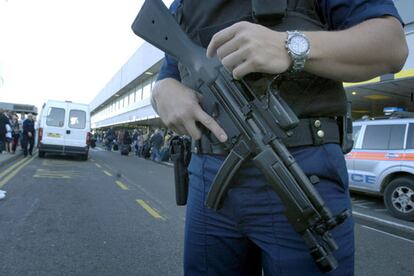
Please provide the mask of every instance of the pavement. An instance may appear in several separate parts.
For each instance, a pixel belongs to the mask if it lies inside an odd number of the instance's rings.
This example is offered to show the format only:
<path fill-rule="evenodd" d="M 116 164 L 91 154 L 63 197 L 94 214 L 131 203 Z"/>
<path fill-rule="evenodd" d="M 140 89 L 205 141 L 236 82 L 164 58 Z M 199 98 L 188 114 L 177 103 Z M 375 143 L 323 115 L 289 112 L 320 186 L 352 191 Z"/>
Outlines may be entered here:
<path fill-rule="evenodd" d="M 9 154 L 4 152 L 1 154 L 0 155 L 0 170 L 6 165 L 11 163 L 20 158 L 23 156 L 23 152 L 19 150 L 17 150 L 15 154 Z"/>

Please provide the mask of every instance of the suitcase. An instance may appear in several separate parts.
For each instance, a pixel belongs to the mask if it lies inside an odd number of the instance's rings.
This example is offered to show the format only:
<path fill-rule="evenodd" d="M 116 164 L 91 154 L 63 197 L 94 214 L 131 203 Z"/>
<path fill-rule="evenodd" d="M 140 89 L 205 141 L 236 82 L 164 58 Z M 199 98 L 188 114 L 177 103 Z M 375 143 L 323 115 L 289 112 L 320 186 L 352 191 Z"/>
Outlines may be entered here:
<path fill-rule="evenodd" d="M 129 155 L 130 150 L 130 146 L 128 145 L 122 145 L 121 148 L 121 155 Z"/>
<path fill-rule="evenodd" d="M 118 144 L 114 144 L 113 146 L 113 150 L 116 151 L 118 151 Z"/>
<path fill-rule="evenodd" d="M 163 147 L 163 149 L 162 147 L 160 151 L 161 161 L 163 161 L 168 162 L 169 160 L 169 148 L 167 147 Z"/>

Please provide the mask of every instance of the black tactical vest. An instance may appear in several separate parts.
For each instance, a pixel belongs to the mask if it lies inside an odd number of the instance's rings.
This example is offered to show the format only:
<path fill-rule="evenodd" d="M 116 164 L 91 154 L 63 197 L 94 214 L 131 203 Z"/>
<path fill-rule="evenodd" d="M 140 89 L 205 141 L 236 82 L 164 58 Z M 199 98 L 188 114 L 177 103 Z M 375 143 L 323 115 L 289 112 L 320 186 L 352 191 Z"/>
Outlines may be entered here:
<path fill-rule="evenodd" d="M 278 87 L 280 94 L 300 118 L 313 117 L 332 117 L 346 115 L 346 96 L 341 82 L 326 79 L 304 72 L 298 73 L 283 73 L 283 80 Z M 256 21 L 252 15 L 252 0 L 184 0 L 175 15 L 177 20 L 186 33 L 198 44 L 206 48 L 211 38 L 216 32 L 229 26 L 239 21 Z M 326 28 L 321 22 L 312 0 L 288 0 L 286 12 L 282 18 L 273 22 L 259 22 L 274 30 L 281 31 L 293 30 L 308 31 L 322 30 Z M 261 91 L 265 90 L 273 76 L 261 73 L 259 77 L 247 78 L 254 89 Z M 179 68 L 182 81 L 187 86 L 195 88 L 184 67 L 179 63 Z"/>

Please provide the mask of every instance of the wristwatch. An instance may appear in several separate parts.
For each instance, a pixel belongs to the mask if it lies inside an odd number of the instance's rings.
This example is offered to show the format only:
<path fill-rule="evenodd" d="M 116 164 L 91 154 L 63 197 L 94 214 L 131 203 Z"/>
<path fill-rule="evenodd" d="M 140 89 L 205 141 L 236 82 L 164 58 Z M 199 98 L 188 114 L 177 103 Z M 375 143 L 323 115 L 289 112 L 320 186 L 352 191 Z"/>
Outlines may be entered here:
<path fill-rule="evenodd" d="M 300 71 L 304 69 L 305 63 L 309 55 L 310 49 L 310 43 L 308 39 L 302 32 L 296 31 L 287 31 L 287 38 L 285 42 L 285 48 L 287 49 L 288 53 L 292 60 L 292 64 L 290 70 L 294 72 Z"/>

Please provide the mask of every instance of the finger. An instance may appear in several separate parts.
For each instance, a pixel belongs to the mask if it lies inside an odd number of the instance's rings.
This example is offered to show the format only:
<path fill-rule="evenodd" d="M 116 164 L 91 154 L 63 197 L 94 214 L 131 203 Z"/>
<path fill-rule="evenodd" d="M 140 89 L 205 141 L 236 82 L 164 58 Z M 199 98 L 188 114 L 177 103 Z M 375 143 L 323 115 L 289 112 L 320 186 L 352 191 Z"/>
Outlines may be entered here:
<path fill-rule="evenodd" d="M 255 68 L 251 64 L 250 62 L 246 61 L 241 63 L 234 68 L 232 72 L 233 76 L 234 79 L 239 80 L 246 75 L 253 72 L 256 72 Z"/>
<path fill-rule="evenodd" d="M 239 49 L 239 50 L 230 54 L 222 59 L 221 61 L 224 67 L 231 72 L 233 72 L 234 68 L 238 66 L 239 64 L 244 63 L 246 58 L 241 49 Z"/>
<path fill-rule="evenodd" d="M 200 130 L 196 125 L 194 121 L 190 121 L 192 122 L 188 122 L 185 124 L 186 132 L 195 140 L 199 140 L 201 138 L 201 134 L 202 134 Z"/>
<path fill-rule="evenodd" d="M 241 43 L 239 40 L 239 39 L 234 38 L 221 45 L 217 50 L 217 55 L 220 60 L 221 60 L 232 53 L 238 50 L 242 45 L 240 45 Z"/>
<path fill-rule="evenodd" d="M 195 115 L 196 119 L 201 123 L 215 135 L 220 142 L 224 142 L 227 140 L 227 136 L 225 132 L 218 124 L 215 120 L 200 108 L 196 110 Z"/>
<path fill-rule="evenodd" d="M 215 55 L 218 48 L 225 43 L 230 40 L 234 37 L 238 28 L 234 25 L 231 26 L 220 31 L 215 34 L 212 38 L 207 48 L 207 52 L 206 53 L 207 57 L 211 58 Z"/>

